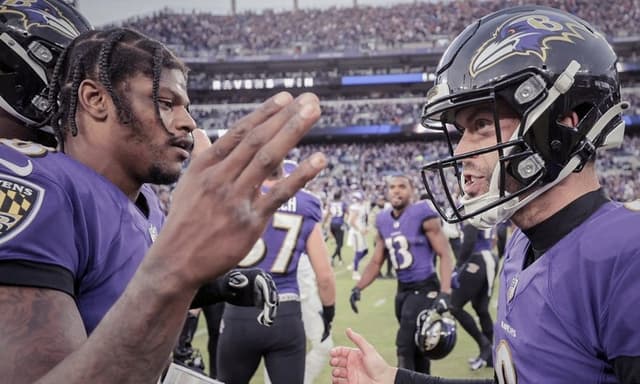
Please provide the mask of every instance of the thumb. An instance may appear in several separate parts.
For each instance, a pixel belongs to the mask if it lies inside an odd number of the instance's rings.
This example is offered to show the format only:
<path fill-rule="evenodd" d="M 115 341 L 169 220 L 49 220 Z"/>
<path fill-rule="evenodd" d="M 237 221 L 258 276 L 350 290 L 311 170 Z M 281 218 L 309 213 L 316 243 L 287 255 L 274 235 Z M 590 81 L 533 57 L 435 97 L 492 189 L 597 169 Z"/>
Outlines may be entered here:
<path fill-rule="evenodd" d="M 206 130 L 200 129 L 196 129 L 192 131 L 192 133 L 194 140 L 194 146 L 192 152 L 192 156 L 195 157 L 203 152 L 211 146 L 211 142 L 208 136 L 205 131 Z"/>
<path fill-rule="evenodd" d="M 347 328 L 346 333 L 349 339 L 361 350 L 364 355 L 368 355 L 376 352 L 373 346 L 366 341 L 366 339 L 359 334 L 355 332 L 350 328 Z"/>

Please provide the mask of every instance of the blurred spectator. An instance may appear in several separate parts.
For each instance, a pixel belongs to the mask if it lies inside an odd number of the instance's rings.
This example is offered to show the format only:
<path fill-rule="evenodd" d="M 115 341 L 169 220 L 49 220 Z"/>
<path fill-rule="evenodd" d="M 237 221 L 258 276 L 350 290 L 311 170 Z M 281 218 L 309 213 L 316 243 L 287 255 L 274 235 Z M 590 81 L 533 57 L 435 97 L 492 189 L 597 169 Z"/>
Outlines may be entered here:
<path fill-rule="evenodd" d="M 607 3 L 606 7 L 599 2 L 587 0 L 472 0 L 410 2 L 388 6 L 333 7 L 326 9 L 300 9 L 296 11 L 276 12 L 268 10 L 261 13 L 247 12 L 234 15 L 218 15 L 193 11 L 189 13 L 177 13 L 166 8 L 149 16 L 133 17 L 122 24 L 140 31 L 166 43 L 180 55 L 195 57 L 218 57 L 251 56 L 269 54 L 283 54 L 296 55 L 306 53 L 331 52 L 360 52 L 418 48 L 439 49 L 448 44 L 451 38 L 473 20 L 483 15 L 509 6 L 521 4 L 540 4 L 562 9 L 590 20 L 609 38 L 640 35 L 640 8 L 636 0 L 623 0 Z"/>

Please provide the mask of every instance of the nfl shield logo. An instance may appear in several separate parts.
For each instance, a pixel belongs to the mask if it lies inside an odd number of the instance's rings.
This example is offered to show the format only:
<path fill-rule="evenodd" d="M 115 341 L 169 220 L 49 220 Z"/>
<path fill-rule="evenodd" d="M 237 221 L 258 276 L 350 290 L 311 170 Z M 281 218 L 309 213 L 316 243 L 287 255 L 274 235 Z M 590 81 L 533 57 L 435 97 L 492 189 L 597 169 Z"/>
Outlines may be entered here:
<path fill-rule="evenodd" d="M 0 175 L 0 244 L 4 243 L 19 234 L 23 229 L 29 225 L 34 218 L 41 207 L 45 192 L 41 187 L 25 180 L 12 177 L 8 175 Z"/>
<path fill-rule="evenodd" d="M 507 298 L 508 302 L 511 302 L 515 295 L 515 294 L 519 280 L 517 276 L 517 275 L 512 278 L 511 283 L 508 289 L 507 294 Z"/>
<path fill-rule="evenodd" d="M 154 243 L 158 236 L 158 231 L 156 227 L 152 224 L 150 224 L 148 230 L 152 243 L 153 241 Z"/>

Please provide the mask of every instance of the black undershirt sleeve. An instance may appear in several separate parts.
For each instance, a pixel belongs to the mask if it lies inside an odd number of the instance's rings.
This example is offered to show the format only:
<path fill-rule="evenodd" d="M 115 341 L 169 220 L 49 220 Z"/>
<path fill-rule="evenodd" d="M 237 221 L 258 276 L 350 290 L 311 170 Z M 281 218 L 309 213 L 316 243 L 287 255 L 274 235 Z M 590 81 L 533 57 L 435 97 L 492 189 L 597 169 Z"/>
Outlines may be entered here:
<path fill-rule="evenodd" d="M 400 368 L 399 368 L 397 372 L 394 384 L 495 384 L 495 379 L 451 379 L 432 376 Z"/>
<path fill-rule="evenodd" d="M 614 373 L 620 384 L 627 384 L 640 383 L 640 357 L 632 357 L 622 356 L 613 360 Z"/>
<path fill-rule="evenodd" d="M 53 289 L 64 292 L 75 298 L 75 289 L 74 277 L 70 271 L 60 266 L 51 264 L 41 263 L 23 260 L 4 260 L 0 262 L 0 285 L 18 286 Z"/>

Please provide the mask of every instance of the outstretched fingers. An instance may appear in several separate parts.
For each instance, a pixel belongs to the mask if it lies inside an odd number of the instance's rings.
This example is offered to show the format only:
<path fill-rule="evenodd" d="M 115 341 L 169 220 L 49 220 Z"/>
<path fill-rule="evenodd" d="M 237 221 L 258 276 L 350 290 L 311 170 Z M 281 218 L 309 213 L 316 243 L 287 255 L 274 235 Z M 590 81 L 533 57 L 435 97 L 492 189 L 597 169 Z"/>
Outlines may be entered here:
<path fill-rule="evenodd" d="M 306 93 L 296 98 L 294 102 L 255 129 L 243 140 L 229 157 L 236 164 L 242 164 L 242 171 L 237 174 L 237 185 L 248 187 L 259 185 L 279 165 L 290 149 L 294 147 L 311 128 L 320 116 L 320 107 L 318 98 L 314 94 Z M 233 170 L 229 170 L 234 175 Z"/>
<path fill-rule="evenodd" d="M 287 177 L 282 179 L 269 189 L 264 195 L 260 196 L 255 206 L 256 212 L 266 217 L 270 215 L 290 198 L 307 183 L 320 173 L 326 165 L 327 161 L 324 155 L 320 152 L 316 152 L 300 164 L 292 174 Z"/>
<path fill-rule="evenodd" d="M 204 166 L 210 166 L 218 163 L 227 158 L 238 145 L 249 134 L 261 124 L 268 120 L 293 102 L 293 98 L 289 92 L 281 92 L 268 99 L 253 111 L 236 122 L 232 126 L 227 133 L 215 141 L 209 150 L 201 154 L 201 161 Z"/>

